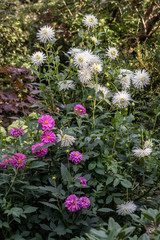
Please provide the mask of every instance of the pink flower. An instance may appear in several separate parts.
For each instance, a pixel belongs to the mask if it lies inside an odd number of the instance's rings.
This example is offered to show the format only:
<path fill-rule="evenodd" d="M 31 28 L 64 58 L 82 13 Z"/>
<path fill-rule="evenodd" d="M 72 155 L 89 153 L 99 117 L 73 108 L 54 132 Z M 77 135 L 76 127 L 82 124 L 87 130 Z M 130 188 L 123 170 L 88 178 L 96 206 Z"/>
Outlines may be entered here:
<path fill-rule="evenodd" d="M 41 141 L 44 143 L 55 143 L 56 139 L 56 135 L 51 131 L 46 131 L 46 133 L 45 131 L 41 137 Z"/>
<path fill-rule="evenodd" d="M 89 198 L 85 197 L 81 197 L 80 199 L 79 197 L 79 204 L 81 208 L 88 208 L 90 206 L 90 202 Z"/>
<path fill-rule="evenodd" d="M 39 118 L 38 123 L 41 124 L 42 124 L 42 128 L 40 128 L 44 131 L 47 131 L 52 130 L 55 125 L 55 122 L 52 116 L 48 115 L 43 115 L 43 116 Z"/>
<path fill-rule="evenodd" d="M 69 160 L 70 160 L 76 164 L 76 165 L 82 161 L 83 157 L 83 155 L 78 151 L 74 151 L 72 152 L 71 152 L 69 156 Z"/>
<path fill-rule="evenodd" d="M 32 153 L 36 156 L 41 157 L 45 156 L 48 152 L 48 148 L 46 147 L 42 149 L 36 147 L 41 147 L 46 144 L 42 143 L 38 143 L 34 145 L 32 145 Z"/>
<path fill-rule="evenodd" d="M 86 110 L 84 106 L 83 108 L 83 106 L 79 104 L 74 107 L 74 111 L 76 114 L 81 115 L 86 114 Z"/>
<path fill-rule="evenodd" d="M 19 136 L 22 135 L 20 136 L 24 135 L 23 129 L 21 127 L 21 130 L 18 126 L 18 128 L 12 128 L 10 132 L 11 135 L 15 136 Z"/>
<path fill-rule="evenodd" d="M 19 153 L 15 153 L 15 155 L 11 157 L 13 158 L 9 160 L 9 163 L 14 166 L 16 167 L 14 168 L 24 168 L 26 164 L 26 163 L 23 162 L 26 160 L 26 156 L 23 154 Z"/>
<path fill-rule="evenodd" d="M 10 160 L 7 155 L 6 153 L 3 157 L 3 158 L 7 158 L 9 159 L 4 159 L 6 160 L 0 162 L 0 167 L 4 168 L 5 170 L 7 168 Z"/>
<path fill-rule="evenodd" d="M 65 202 L 65 205 L 68 210 L 72 212 L 78 211 L 80 209 L 79 200 L 77 196 L 75 195 L 71 195 L 69 196 L 68 196 Z"/>
<path fill-rule="evenodd" d="M 79 182 L 81 182 L 83 186 L 86 186 L 87 181 L 85 181 L 87 180 L 82 177 L 80 177 L 77 179 L 81 181 Z"/>

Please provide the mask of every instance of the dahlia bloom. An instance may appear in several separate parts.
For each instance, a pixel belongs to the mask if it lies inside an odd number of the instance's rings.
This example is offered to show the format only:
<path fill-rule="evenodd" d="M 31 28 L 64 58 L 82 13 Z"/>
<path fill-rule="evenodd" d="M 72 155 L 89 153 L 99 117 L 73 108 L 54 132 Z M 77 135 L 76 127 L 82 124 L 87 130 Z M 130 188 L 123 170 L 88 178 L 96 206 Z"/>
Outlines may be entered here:
<path fill-rule="evenodd" d="M 108 47 L 106 54 L 111 60 L 113 60 L 117 58 L 118 54 L 118 52 L 116 48 L 114 47 Z"/>
<path fill-rule="evenodd" d="M 56 139 L 56 135 L 51 131 L 47 131 L 43 133 L 41 137 L 42 144 L 43 143 L 47 143 L 45 144 L 50 143 L 55 143 Z"/>
<path fill-rule="evenodd" d="M 82 177 L 80 177 L 77 179 L 81 181 L 79 182 L 81 182 L 83 186 L 86 186 L 87 180 Z"/>
<path fill-rule="evenodd" d="M 134 201 L 129 201 L 131 202 L 125 202 L 124 204 L 118 205 L 117 206 L 117 211 L 115 211 L 119 214 L 118 215 L 126 216 L 125 215 L 131 214 L 136 211 L 137 207 L 133 202 Z"/>
<path fill-rule="evenodd" d="M 152 148 L 153 146 L 152 140 L 148 139 L 150 140 L 145 141 L 144 146 L 144 148 Z"/>
<path fill-rule="evenodd" d="M 50 42 L 52 41 L 55 36 L 55 32 L 53 28 L 50 26 L 44 26 L 41 28 L 40 29 L 37 34 L 37 37 L 40 42 L 42 42 L 46 43 L 47 41 Z"/>
<path fill-rule="evenodd" d="M 141 157 L 149 156 L 152 152 L 152 148 L 150 147 L 148 147 L 143 149 L 139 148 L 133 149 L 132 151 L 136 157 L 142 158 Z"/>
<path fill-rule="evenodd" d="M 31 60 L 34 65 L 39 66 L 40 64 L 40 66 L 45 62 L 46 58 L 46 55 L 42 52 L 38 51 L 36 52 L 31 56 Z"/>
<path fill-rule="evenodd" d="M 80 199 L 79 197 L 79 204 L 81 208 L 88 208 L 90 206 L 90 202 L 89 198 L 85 197 L 81 197 Z"/>
<path fill-rule="evenodd" d="M 81 52 L 82 52 L 82 50 L 78 48 L 74 47 L 75 48 L 71 48 L 68 52 L 70 55 L 74 57 L 75 55 Z"/>
<path fill-rule="evenodd" d="M 24 168 L 26 165 L 27 164 L 23 162 L 26 160 L 26 156 L 23 154 L 19 153 L 15 153 L 14 157 L 13 155 L 12 157 L 9 161 L 10 164 L 14 166 L 16 167 L 14 168 Z"/>
<path fill-rule="evenodd" d="M 83 18 L 82 22 L 83 20 L 84 25 L 88 27 L 88 28 L 92 27 L 91 28 L 95 27 L 98 23 L 98 20 L 94 15 L 90 14 L 88 15 L 87 15 Z"/>
<path fill-rule="evenodd" d="M 92 76 L 91 71 L 87 68 L 83 68 L 79 70 L 78 71 L 78 75 L 80 82 L 84 83 L 82 84 L 87 84 L 92 78 Z"/>
<path fill-rule="evenodd" d="M 59 84 L 59 89 L 60 91 L 65 90 L 69 90 L 70 89 L 74 90 L 75 89 L 75 85 L 73 81 L 71 80 L 67 80 L 65 81 L 61 81 L 57 84 Z"/>
<path fill-rule="evenodd" d="M 129 101 L 131 100 L 131 95 L 125 91 L 121 91 L 123 92 L 119 92 L 115 93 L 114 97 L 113 95 L 113 99 L 112 101 L 114 105 L 118 104 L 118 107 L 121 108 L 127 107 L 130 103 Z"/>
<path fill-rule="evenodd" d="M 23 129 L 18 127 L 19 128 L 12 128 L 10 132 L 11 135 L 15 136 L 19 136 L 22 135 L 20 136 L 24 135 Z"/>
<path fill-rule="evenodd" d="M 150 77 L 148 72 L 144 69 L 142 70 L 138 70 L 134 75 L 132 79 L 132 82 L 135 88 L 140 89 L 144 88 L 147 84 L 148 86 L 150 82 Z"/>
<path fill-rule="evenodd" d="M 70 160 L 76 164 L 76 165 L 82 161 L 83 159 L 83 155 L 78 151 L 74 151 L 72 152 L 71 152 L 69 156 L 69 160 Z"/>
<path fill-rule="evenodd" d="M 42 128 L 40 128 L 44 131 L 47 131 L 52 130 L 55 125 L 55 122 L 52 116 L 48 115 L 43 115 L 43 116 L 39 118 L 38 123 L 41 124 L 42 124 Z"/>
<path fill-rule="evenodd" d="M 75 195 L 71 195 L 69 196 L 68 196 L 65 202 L 65 205 L 68 210 L 72 212 L 78 211 L 80 209 L 79 200 L 77 196 Z"/>
<path fill-rule="evenodd" d="M 61 134 L 57 134 L 57 142 L 61 142 L 61 147 L 69 147 L 73 145 L 75 143 L 76 139 L 76 138 L 70 135 L 64 134 L 63 134 L 61 130 Z"/>
<path fill-rule="evenodd" d="M 10 160 L 7 155 L 6 153 L 3 157 L 4 158 L 8 158 L 6 159 L 5 160 L 0 162 L 0 167 L 1 167 L 5 169 L 7 168 Z"/>
<path fill-rule="evenodd" d="M 38 143 L 34 145 L 32 145 L 32 152 L 35 156 L 40 157 L 41 157 L 45 156 L 48 152 L 48 148 L 46 147 L 42 149 L 36 147 L 43 147 L 41 146 L 45 145 L 45 143 Z"/>
<path fill-rule="evenodd" d="M 86 110 L 84 106 L 83 108 L 83 106 L 79 104 L 74 107 L 74 112 L 79 115 L 83 115 L 86 114 Z"/>

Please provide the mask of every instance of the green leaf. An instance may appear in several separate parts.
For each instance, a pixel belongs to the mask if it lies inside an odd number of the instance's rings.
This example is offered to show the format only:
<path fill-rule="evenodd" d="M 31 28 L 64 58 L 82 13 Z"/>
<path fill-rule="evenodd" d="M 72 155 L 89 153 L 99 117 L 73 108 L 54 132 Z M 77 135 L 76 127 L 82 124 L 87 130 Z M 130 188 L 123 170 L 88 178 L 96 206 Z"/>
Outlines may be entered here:
<path fill-rule="evenodd" d="M 32 169 L 37 168 L 43 167 L 43 166 L 47 165 L 47 163 L 40 161 L 35 161 L 31 163 L 30 163 L 29 167 Z"/>
<path fill-rule="evenodd" d="M 91 162 L 88 166 L 89 171 L 90 170 L 93 170 L 96 166 L 96 162 Z"/>
<path fill-rule="evenodd" d="M 40 202 L 43 204 L 48 207 L 55 209 L 59 211 L 59 209 L 56 205 L 46 202 Z"/>
<path fill-rule="evenodd" d="M 131 182 L 125 179 L 122 181 L 121 182 L 122 186 L 124 186 L 126 188 L 132 188 L 132 186 Z"/>
<path fill-rule="evenodd" d="M 101 208 L 97 210 L 100 212 L 105 212 L 105 213 L 109 212 L 113 212 L 115 211 L 109 208 Z"/>
<path fill-rule="evenodd" d="M 61 175 L 63 180 L 65 181 L 68 180 L 66 181 L 71 181 L 72 179 L 72 178 L 67 168 L 61 163 Z"/>
<path fill-rule="evenodd" d="M 39 208 L 30 206 L 26 208 L 25 207 L 24 213 L 30 213 L 34 212 Z"/>

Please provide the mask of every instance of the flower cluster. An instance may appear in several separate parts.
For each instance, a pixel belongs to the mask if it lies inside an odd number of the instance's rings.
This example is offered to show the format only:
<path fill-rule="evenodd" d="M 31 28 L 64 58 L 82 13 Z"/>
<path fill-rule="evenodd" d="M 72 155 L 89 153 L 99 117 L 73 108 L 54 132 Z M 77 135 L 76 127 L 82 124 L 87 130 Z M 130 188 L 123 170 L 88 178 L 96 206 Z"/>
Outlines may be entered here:
<path fill-rule="evenodd" d="M 85 197 L 81 197 L 79 198 L 75 195 L 71 195 L 69 196 L 68 196 L 65 202 L 65 205 L 68 210 L 72 212 L 74 212 L 80 210 L 82 208 L 88 208 L 90 206 L 90 202 L 89 198 Z"/>
<path fill-rule="evenodd" d="M 14 166 L 16 168 L 24 168 L 26 165 L 26 161 L 25 163 L 26 159 L 26 156 L 23 154 L 19 153 L 15 153 L 11 158 L 8 158 L 8 156 L 6 154 L 2 157 L 7 158 L 5 160 L 0 162 L 0 166 L 5 169 L 7 168 L 9 164 Z"/>
<path fill-rule="evenodd" d="M 69 156 L 69 160 L 70 160 L 77 165 L 78 164 L 83 160 L 83 155 L 78 151 L 75 151 L 71 152 Z"/>
<path fill-rule="evenodd" d="M 78 115 L 82 115 L 86 114 L 86 110 L 84 106 L 83 108 L 83 106 L 79 104 L 74 107 L 74 112 Z"/>

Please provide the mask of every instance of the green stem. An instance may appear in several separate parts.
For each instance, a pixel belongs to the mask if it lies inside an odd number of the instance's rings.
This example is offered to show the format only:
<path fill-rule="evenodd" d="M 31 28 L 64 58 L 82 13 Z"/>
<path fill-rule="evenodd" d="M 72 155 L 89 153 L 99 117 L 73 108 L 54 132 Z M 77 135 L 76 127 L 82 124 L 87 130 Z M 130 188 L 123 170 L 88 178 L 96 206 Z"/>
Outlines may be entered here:
<path fill-rule="evenodd" d="M 18 173 L 18 169 L 17 167 L 15 174 L 15 175 L 9 188 L 5 195 L 5 199 L 6 198 L 10 191 L 16 179 Z"/>

